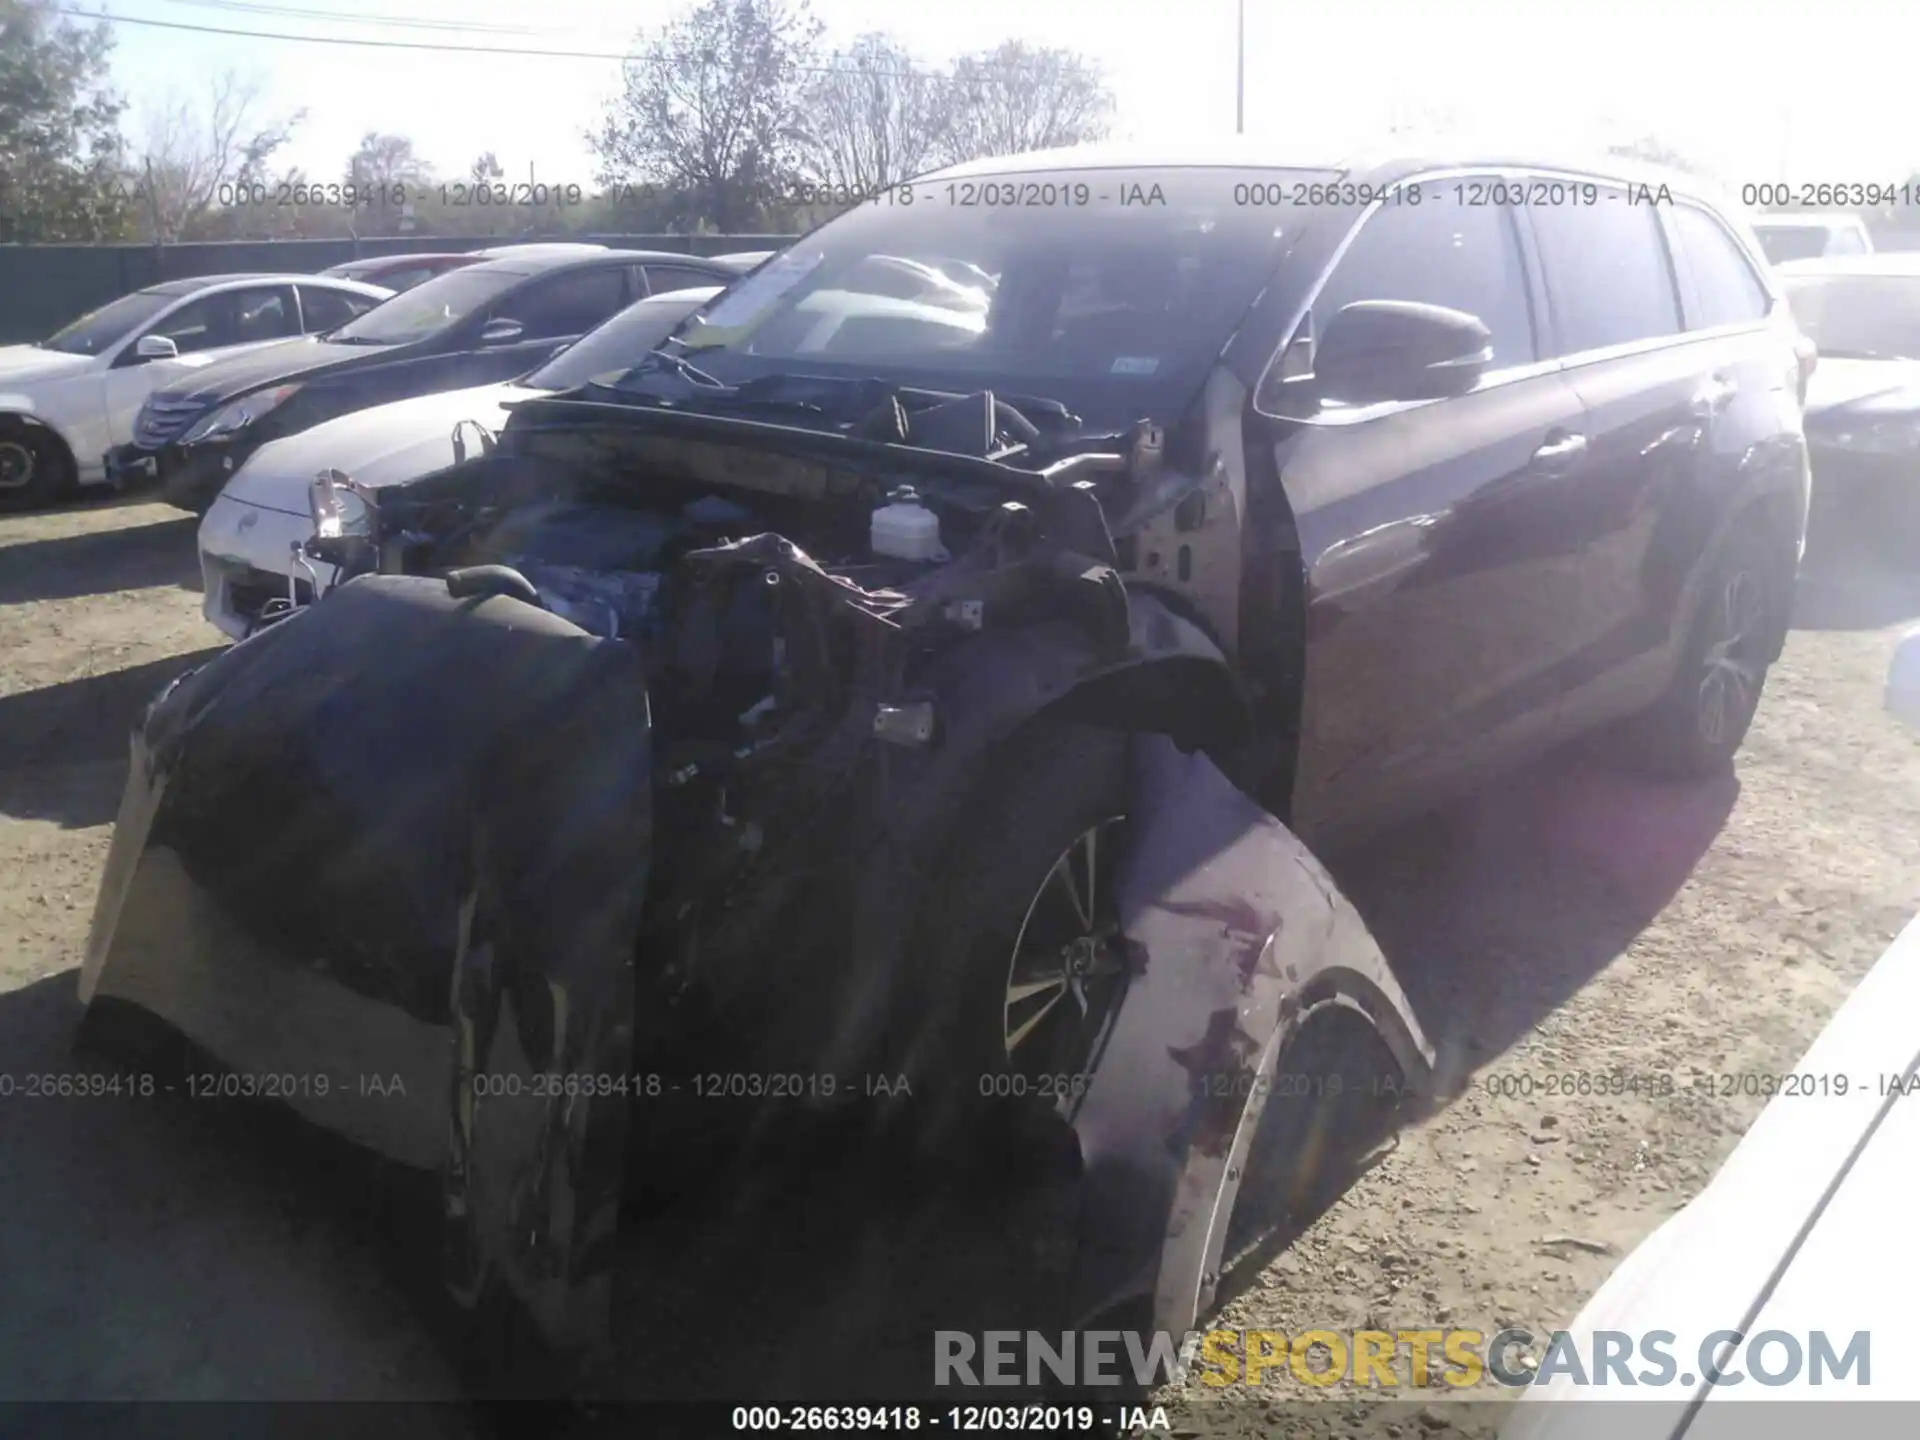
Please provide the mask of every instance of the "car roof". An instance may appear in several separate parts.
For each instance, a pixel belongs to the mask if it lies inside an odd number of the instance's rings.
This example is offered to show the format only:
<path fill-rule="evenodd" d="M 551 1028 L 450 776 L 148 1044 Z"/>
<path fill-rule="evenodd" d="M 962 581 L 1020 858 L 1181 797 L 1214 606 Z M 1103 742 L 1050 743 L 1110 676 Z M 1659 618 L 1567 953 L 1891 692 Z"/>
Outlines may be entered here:
<path fill-rule="evenodd" d="M 530 242 L 483 248 L 469 253 L 488 259 L 596 254 L 608 254 L 608 247 L 602 244 L 587 242 Z"/>
<path fill-rule="evenodd" d="M 387 255 L 365 256 L 342 262 L 328 268 L 332 270 L 388 264 L 403 264 L 411 262 L 431 262 L 453 259 L 467 259 L 470 255 L 483 252 L 402 252 Z"/>
<path fill-rule="evenodd" d="M 738 273 L 739 266 L 722 264 L 708 258 L 679 252 L 617 249 L 603 246 L 558 246 L 516 248 L 510 254 L 500 255 L 496 252 L 476 252 L 490 257 L 464 269 L 483 273 L 532 275 L 570 266 L 645 264 L 688 266 L 715 273 L 717 279 Z"/>
<path fill-rule="evenodd" d="M 522 253 L 500 258 L 487 258 L 453 271 L 448 274 L 516 275 L 528 277 L 555 270 L 632 263 L 627 253 L 602 249 L 597 251 Z"/>
<path fill-rule="evenodd" d="M 345 277 L 289 272 L 234 272 L 179 278 L 144 287 L 141 293 L 175 296 L 191 294 L 220 285 L 243 282 L 310 283 L 321 281 L 330 285 L 355 286 L 362 289 L 385 289 L 377 286 L 369 286 Z"/>
<path fill-rule="evenodd" d="M 1830 275 L 1852 275 L 1894 277 L 1920 276 L 1920 252 L 1893 251 L 1799 259 L 1780 263 L 1775 268 L 1784 277 Z"/>
<path fill-rule="evenodd" d="M 736 269 L 740 262 L 727 257 L 715 256 L 702 256 L 681 252 L 671 252 L 652 250 L 628 250 L 616 252 L 633 261 L 654 264 L 690 265 L 709 269 L 718 268 L 730 271 Z"/>
<path fill-rule="evenodd" d="M 1340 151 L 1324 143 L 1281 141 L 1242 136 L 1201 138 L 1174 143 L 1106 142 L 970 161 L 917 177 L 927 181 L 1039 171 L 1144 168 L 1257 168 L 1314 170 L 1348 175 L 1410 175 L 1425 171 L 1464 168 L 1515 168 L 1565 172 L 1625 182 L 1667 186 L 1670 191 L 1721 201 L 1719 187 L 1707 179 L 1633 158 L 1572 148 L 1529 150 L 1506 139 L 1484 141 L 1459 135 L 1435 135 L 1421 138 L 1395 137 L 1391 142 Z"/>

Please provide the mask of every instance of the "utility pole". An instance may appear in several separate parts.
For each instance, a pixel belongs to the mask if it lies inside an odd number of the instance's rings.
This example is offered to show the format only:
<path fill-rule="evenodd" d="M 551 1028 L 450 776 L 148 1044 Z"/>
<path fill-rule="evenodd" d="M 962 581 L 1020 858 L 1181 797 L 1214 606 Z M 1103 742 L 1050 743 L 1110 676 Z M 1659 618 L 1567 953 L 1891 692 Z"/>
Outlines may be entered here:
<path fill-rule="evenodd" d="M 1238 0 L 1237 9 L 1236 92 L 1236 134 L 1244 134 L 1245 66 L 1245 0 Z"/>

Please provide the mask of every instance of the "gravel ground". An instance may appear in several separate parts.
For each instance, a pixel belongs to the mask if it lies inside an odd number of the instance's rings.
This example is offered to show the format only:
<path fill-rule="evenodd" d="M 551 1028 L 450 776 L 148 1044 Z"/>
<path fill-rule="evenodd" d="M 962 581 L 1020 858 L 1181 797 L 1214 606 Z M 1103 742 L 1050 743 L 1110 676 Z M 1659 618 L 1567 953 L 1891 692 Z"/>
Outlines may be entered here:
<path fill-rule="evenodd" d="M 1764 1103 L 1737 1078 L 1786 1070 L 1920 902 L 1920 744 L 1881 713 L 1880 688 L 1898 623 L 1920 615 L 1920 582 L 1867 560 L 1844 541 L 1810 560 L 1792 636 L 1735 775 L 1689 788 L 1630 782 L 1589 755 L 1560 756 L 1483 800 L 1420 823 L 1334 866 L 1395 964 L 1440 1058 L 1446 1102 L 1407 1126 L 1289 1248 L 1235 1270 L 1218 1324 L 1243 1329 L 1554 1326 L 1568 1322 L 1619 1256 L 1698 1190 Z M 282 1148 L 237 1144 L 228 1126 L 183 1104 L 22 1098 L 0 1099 L 0 1400 L 94 1396 L 451 1398 L 458 1386 L 377 1240 Z M 218 639 L 199 618 L 190 520 L 160 506 L 110 503 L 0 521 L 0 1069 L 18 1078 L 69 1069 L 74 980 L 124 770 L 126 726 L 162 682 Z M 924 1209 L 879 1243 L 855 1193 L 807 1205 L 795 1222 L 724 1250 L 649 1243 L 650 1296 L 686 1298 L 680 1343 L 656 1353 L 651 1381 L 618 1388 L 661 1393 L 693 1352 L 723 1348 L 708 1325 L 772 1326 L 827 1350 L 883 1333 L 883 1312 L 848 1313 L 846 1282 L 877 1295 L 908 1265 L 923 1303 L 956 1256 Z M 1183 1429 L 1222 1434 L 1302 1433 L 1298 1384 L 1274 1371 L 1260 1390 L 1162 1392 Z M 1648 1088 L 1603 1096 L 1547 1093 L 1628 1076 Z M 1348 1406 L 1321 1404 L 1309 1429 L 1341 1433 Z M 1414 1435 L 1452 1425 L 1434 1407 L 1411 1414 Z M 924 1366 L 925 1350 L 903 1345 L 881 1365 Z M 458 1410 L 424 1412 L 457 1430 Z M 1464 1432 L 1498 1418 L 1477 1410 Z"/>

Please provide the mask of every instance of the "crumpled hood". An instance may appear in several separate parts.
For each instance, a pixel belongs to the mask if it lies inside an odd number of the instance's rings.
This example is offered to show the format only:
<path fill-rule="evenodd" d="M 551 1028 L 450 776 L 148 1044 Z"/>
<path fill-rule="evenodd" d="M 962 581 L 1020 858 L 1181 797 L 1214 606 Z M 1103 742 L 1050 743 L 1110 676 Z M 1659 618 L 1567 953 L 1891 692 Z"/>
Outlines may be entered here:
<path fill-rule="evenodd" d="M 1899 359 L 1873 360 L 1821 357 L 1809 382 L 1805 412 L 1808 418 L 1848 416 L 1862 417 L 1920 411 L 1920 361 Z"/>
<path fill-rule="evenodd" d="M 469 419 L 495 435 L 506 424 L 509 404 L 545 393 L 512 382 L 502 383 L 415 397 L 352 413 L 265 445 L 244 463 L 225 487 L 225 496 L 269 509 L 300 515 L 309 514 L 308 486 L 321 469 L 338 468 L 360 483 L 374 488 L 408 481 L 456 462 L 453 427 Z M 474 455 L 475 436 L 467 435 L 468 456 Z"/>
<path fill-rule="evenodd" d="M 41 378 L 83 369 L 95 363 L 95 357 L 72 355 L 30 344 L 0 346 L 0 383 Z"/>

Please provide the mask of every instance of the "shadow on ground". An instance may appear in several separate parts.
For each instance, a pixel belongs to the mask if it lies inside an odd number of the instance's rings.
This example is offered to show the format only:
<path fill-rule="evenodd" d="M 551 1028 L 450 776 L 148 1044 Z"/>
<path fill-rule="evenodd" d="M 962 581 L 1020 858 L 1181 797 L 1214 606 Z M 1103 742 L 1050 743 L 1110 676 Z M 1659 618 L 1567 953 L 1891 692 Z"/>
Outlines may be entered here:
<path fill-rule="evenodd" d="M 383 1224 L 362 1168 L 314 1137 L 293 1144 L 290 1128 L 239 1102 L 197 1101 L 179 1093 L 141 1094 L 139 1078 L 73 1055 L 68 1045 L 80 1012 L 71 970 L 0 995 L 0 1204 L 0 1275 L 7 1277 L 0 1312 L 0 1403 L 141 1399 L 452 1399 L 460 1393 L 434 1344 L 397 1287 L 375 1234 Z M 458 1407 L 408 1411 L 409 1433 L 462 1434 Z"/>
<path fill-rule="evenodd" d="M 14 818 L 53 821 L 67 828 L 86 828 L 113 820 L 124 782 L 130 731 L 147 706 L 170 680 L 221 652 L 214 648 L 86 677 L 0 698 L 0 813 Z"/>
<path fill-rule="evenodd" d="M 1479 1068 L 1506 1051 L 1616 959 L 1677 893 L 1725 824 L 1740 790 L 1733 770 L 1709 780 L 1681 784 L 1640 778 L 1590 745 L 1558 754 L 1480 798 L 1423 819 L 1331 866 L 1389 959 L 1436 1053 L 1436 1094 L 1442 1101 L 1458 1094 Z"/>
<path fill-rule="evenodd" d="M 179 518 L 123 528 L 87 532 L 19 543 L 0 551 L 0 605 L 57 600 L 172 585 L 195 591 L 201 586 L 196 539 L 198 518 L 185 514 Z"/>

